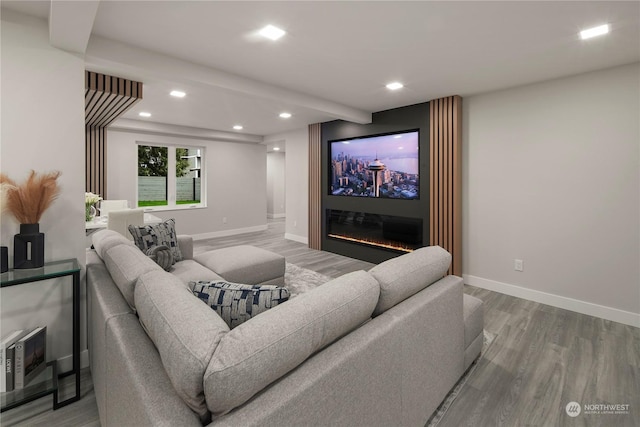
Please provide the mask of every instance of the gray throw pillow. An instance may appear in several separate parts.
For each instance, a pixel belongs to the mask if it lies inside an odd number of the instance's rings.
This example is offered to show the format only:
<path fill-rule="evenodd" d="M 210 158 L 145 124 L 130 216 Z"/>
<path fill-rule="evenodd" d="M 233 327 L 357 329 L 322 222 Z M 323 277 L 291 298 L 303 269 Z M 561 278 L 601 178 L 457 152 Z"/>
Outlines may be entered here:
<path fill-rule="evenodd" d="M 272 285 L 250 285 L 231 283 L 224 281 L 200 281 L 191 283 L 193 290 L 193 294 L 203 301 L 216 311 L 229 327 L 233 328 L 255 316 L 289 299 L 290 295 L 289 291 L 285 288 Z"/>
<path fill-rule="evenodd" d="M 152 260 L 166 271 L 169 271 L 174 263 L 172 254 L 170 248 L 165 245 L 160 245 L 158 246 L 154 246 L 146 251 L 146 255 Z"/>
<path fill-rule="evenodd" d="M 173 264 L 183 259 L 178 243 L 177 236 L 175 229 L 175 219 L 170 219 L 158 224 L 139 226 L 129 225 L 128 229 L 133 237 L 136 246 L 145 253 L 153 247 L 163 245 L 169 248 L 173 256 Z"/>

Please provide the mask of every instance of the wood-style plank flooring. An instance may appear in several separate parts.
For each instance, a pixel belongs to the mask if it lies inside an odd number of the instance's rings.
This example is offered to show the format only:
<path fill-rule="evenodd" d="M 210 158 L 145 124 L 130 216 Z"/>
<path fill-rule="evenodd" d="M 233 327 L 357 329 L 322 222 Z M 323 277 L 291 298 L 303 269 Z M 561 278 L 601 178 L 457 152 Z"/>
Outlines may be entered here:
<path fill-rule="evenodd" d="M 483 426 L 571 426 L 640 427 L 640 329 L 465 285 L 465 292 L 482 299 L 485 305 L 485 329 L 497 336 L 441 422 L 440 427 Z M 241 244 L 251 244 L 284 255 L 288 262 L 334 277 L 353 271 L 370 268 L 372 264 L 338 255 L 309 249 L 303 244 L 284 239 L 284 220 L 270 220 L 268 231 L 206 240 L 196 242 L 195 252 Z M 100 426 L 89 371 L 83 370 L 81 401 L 56 411 L 51 411 L 51 397 L 46 397 L 0 415 L 0 426 Z M 629 405 L 629 414 L 585 414 L 586 404 L 614 404 Z M 583 413 L 570 419 L 564 408 L 571 401 L 581 403 Z"/>
<path fill-rule="evenodd" d="M 482 426 L 569 426 L 640 427 L 640 329 L 625 325 L 465 285 L 465 292 L 484 300 L 485 309 L 485 329 L 497 335 L 495 339 L 439 427 Z M 585 405 L 620 404 L 629 405 L 629 414 L 598 414 L 585 412 Z M 571 401 L 582 405 L 582 413 L 574 418 L 568 416 L 564 408 Z"/>

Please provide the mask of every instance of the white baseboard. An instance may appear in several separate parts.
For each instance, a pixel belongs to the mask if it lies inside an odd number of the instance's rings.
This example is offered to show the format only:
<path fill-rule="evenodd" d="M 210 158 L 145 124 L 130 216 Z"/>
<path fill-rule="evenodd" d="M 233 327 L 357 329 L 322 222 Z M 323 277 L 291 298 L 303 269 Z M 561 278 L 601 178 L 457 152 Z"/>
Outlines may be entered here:
<path fill-rule="evenodd" d="M 265 225 L 255 226 L 236 229 L 218 231 L 214 232 L 196 234 L 192 235 L 194 241 L 200 240 L 220 237 L 224 237 L 241 234 L 263 231 L 267 230 L 269 226 Z"/>
<path fill-rule="evenodd" d="M 285 233 L 284 239 L 285 237 L 285 239 L 294 241 L 299 242 L 304 244 L 308 244 L 308 238 L 293 234 L 289 233 Z"/>
<path fill-rule="evenodd" d="M 73 370 L 73 359 L 72 355 L 68 355 L 57 359 L 57 366 L 58 372 L 65 372 Z M 88 348 L 80 352 L 80 367 L 81 369 L 89 367 L 89 355 Z"/>
<path fill-rule="evenodd" d="M 624 324 L 636 327 L 640 327 L 640 314 L 600 305 L 531 289 L 470 275 L 463 274 L 464 283 L 473 286 L 532 301 L 568 310 L 613 321 Z"/>
<path fill-rule="evenodd" d="M 285 218 L 286 216 L 286 214 L 284 213 L 267 213 L 267 217 L 268 219 L 272 219 Z"/>

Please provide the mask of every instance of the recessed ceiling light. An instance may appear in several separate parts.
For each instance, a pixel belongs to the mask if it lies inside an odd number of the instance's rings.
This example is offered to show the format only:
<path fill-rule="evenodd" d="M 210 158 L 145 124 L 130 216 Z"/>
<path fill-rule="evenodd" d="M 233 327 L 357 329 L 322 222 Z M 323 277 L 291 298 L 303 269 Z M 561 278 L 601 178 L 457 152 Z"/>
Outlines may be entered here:
<path fill-rule="evenodd" d="M 272 25 L 267 25 L 267 26 L 260 30 L 259 33 L 261 35 L 272 40 L 277 40 L 287 33 L 283 30 L 279 28 Z"/>
<path fill-rule="evenodd" d="M 404 86 L 402 83 L 398 82 L 393 82 L 388 84 L 387 83 L 386 87 L 391 90 L 397 90 L 403 88 Z"/>
<path fill-rule="evenodd" d="M 176 97 L 180 98 L 185 97 L 186 93 L 182 91 L 176 90 L 174 90 L 170 92 L 170 95 Z"/>
<path fill-rule="evenodd" d="M 609 32 L 609 26 L 608 24 L 604 24 L 599 26 L 584 30 L 580 32 L 580 36 L 582 40 L 606 34 Z"/>
<path fill-rule="evenodd" d="M 281 149 L 278 147 L 274 147 L 273 149 L 274 151 L 278 151 Z"/>
<path fill-rule="evenodd" d="M 151 117 L 151 113 L 147 112 L 141 112 L 140 111 L 139 116 L 144 117 L 146 118 Z"/>
<path fill-rule="evenodd" d="M 234 124 L 233 129 L 238 130 L 242 130 L 243 128 L 243 126 L 239 125 L 235 125 Z"/>
<path fill-rule="evenodd" d="M 279 114 L 279 117 L 284 118 L 289 118 L 293 115 L 292 114 L 287 112 L 283 112 Z"/>

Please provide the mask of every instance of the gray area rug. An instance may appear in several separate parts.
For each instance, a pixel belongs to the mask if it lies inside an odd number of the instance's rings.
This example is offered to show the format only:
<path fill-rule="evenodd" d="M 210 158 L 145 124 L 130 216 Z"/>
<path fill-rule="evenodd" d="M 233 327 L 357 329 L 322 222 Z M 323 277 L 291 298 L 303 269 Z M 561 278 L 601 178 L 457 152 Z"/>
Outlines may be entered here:
<path fill-rule="evenodd" d="M 308 269 L 306 269 L 290 263 L 286 263 L 285 272 L 285 286 L 290 292 L 292 298 L 300 294 L 308 291 L 331 280 L 331 278 Z"/>
<path fill-rule="evenodd" d="M 475 360 L 449 393 L 428 421 L 425 427 L 436 427 L 443 418 L 459 394 L 469 378 L 476 369 L 480 361 L 484 356 L 484 355 L 495 338 L 495 335 L 485 330 L 484 329 L 483 345 L 480 357 Z"/>

